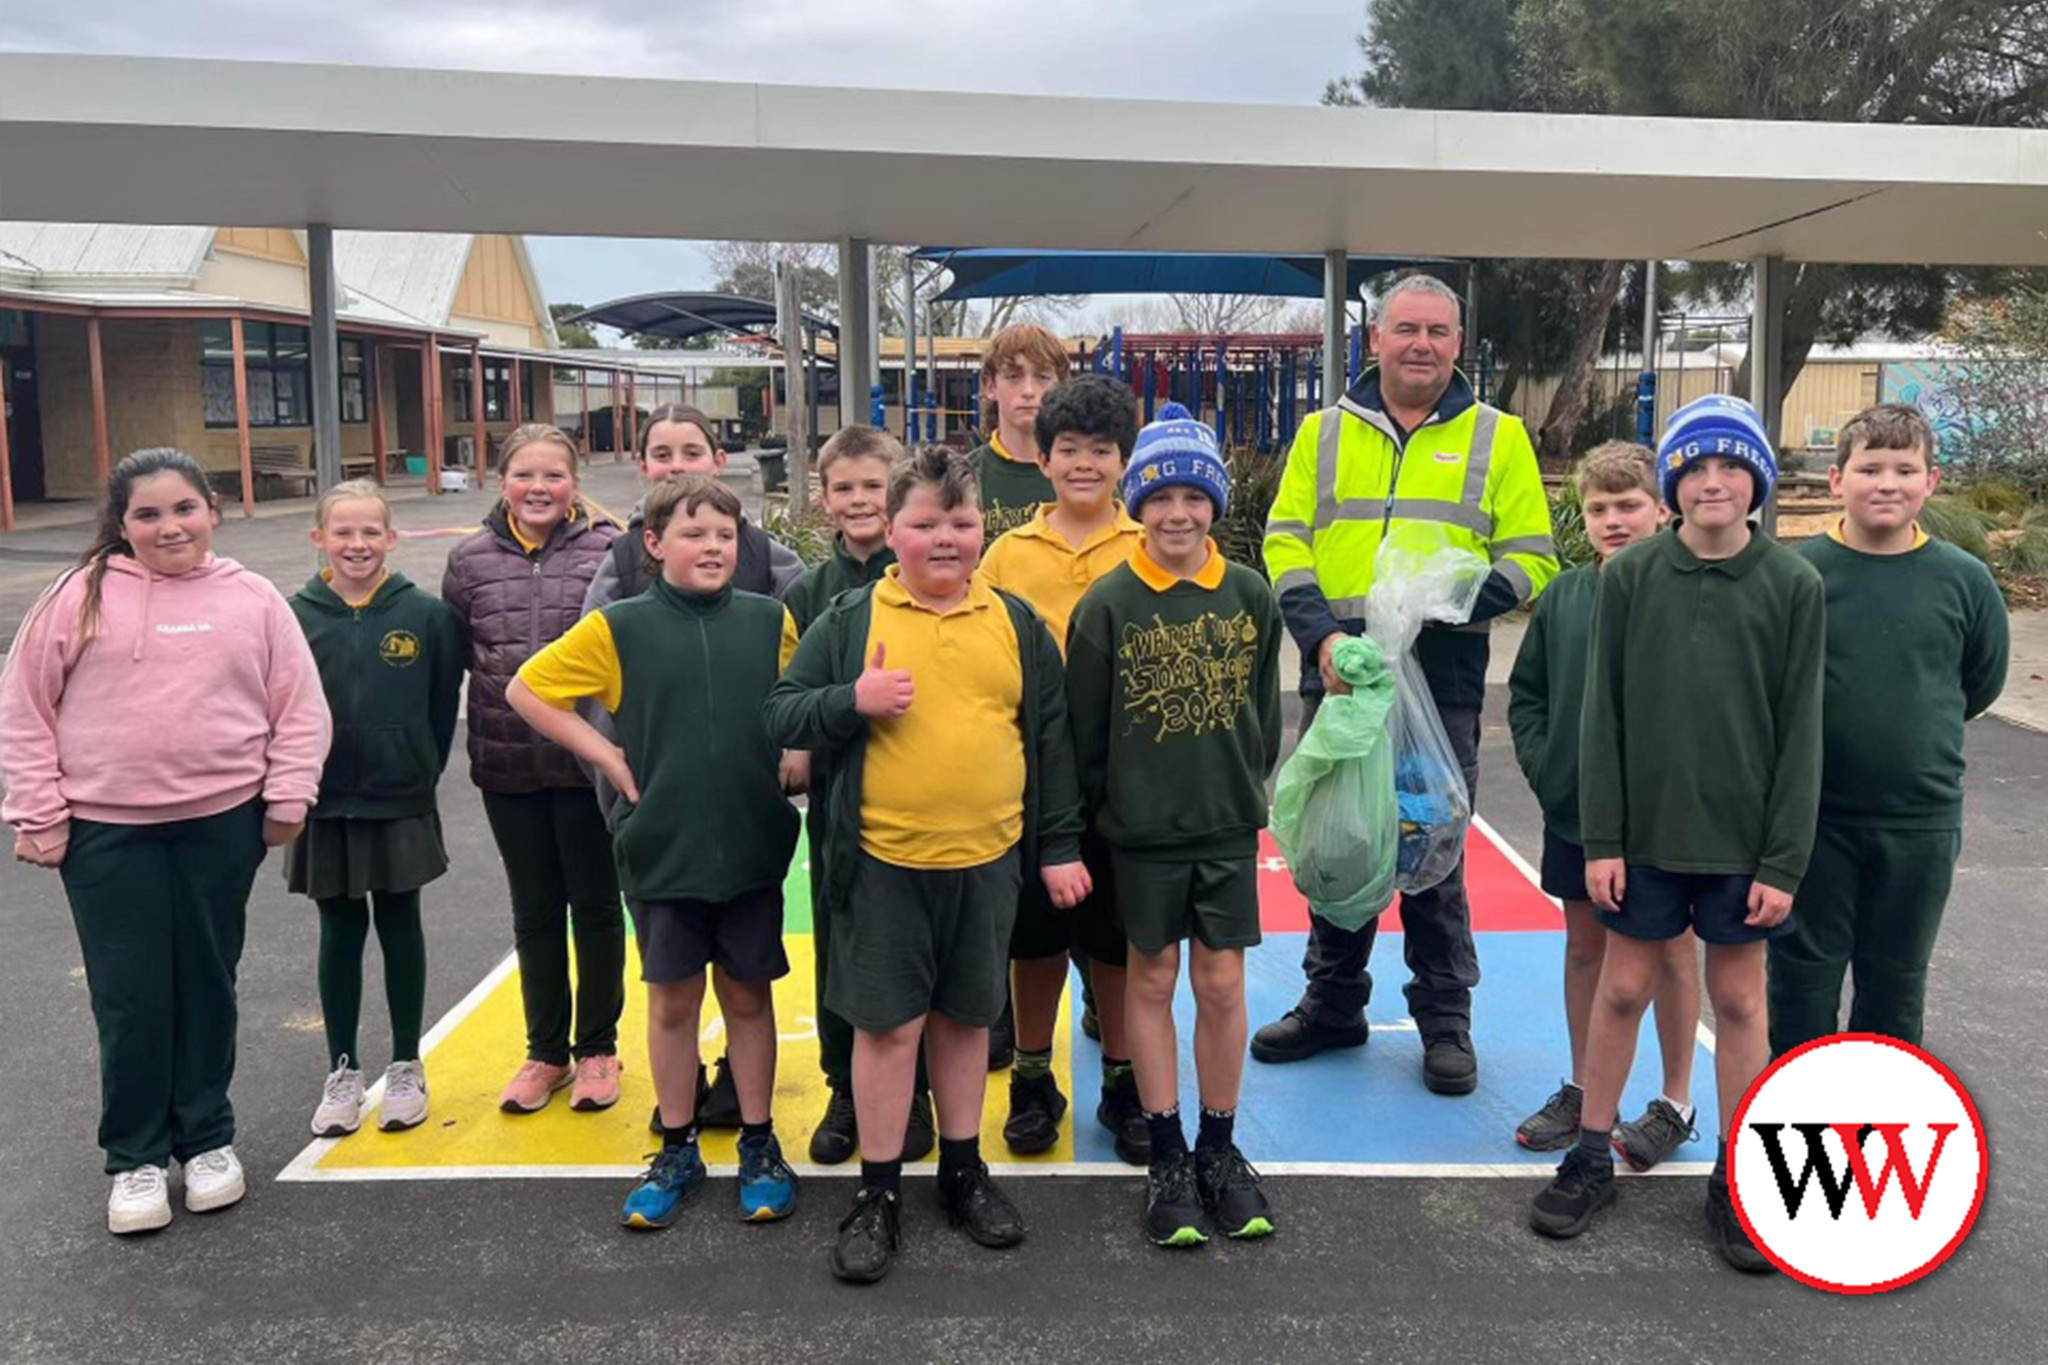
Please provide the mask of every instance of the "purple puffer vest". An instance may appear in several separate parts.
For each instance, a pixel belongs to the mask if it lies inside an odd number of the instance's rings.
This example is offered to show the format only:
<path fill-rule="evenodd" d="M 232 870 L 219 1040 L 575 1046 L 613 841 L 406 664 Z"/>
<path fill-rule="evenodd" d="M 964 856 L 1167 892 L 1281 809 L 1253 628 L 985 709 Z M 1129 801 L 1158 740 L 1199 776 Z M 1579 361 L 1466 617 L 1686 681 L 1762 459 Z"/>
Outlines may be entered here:
<path fill-rule="evenodd" d="M 616 526 L 582 517 L 559 525 L 537 555 L 528 556 L 513 537 L 502 504 L 487 514 L 483 529 L 458 543 L 447 557 L 441 595 L 467 631 L 469 646 L 467 725 L 471 778 L 483 791 L 516 794 L 556 788 L 587 788 L 591 784 L 569 752 L 537 735 L 506 701 L 506 688 L 527 659 L 566 632 L 579 619 L 586 590 L 618 534 Z"/>

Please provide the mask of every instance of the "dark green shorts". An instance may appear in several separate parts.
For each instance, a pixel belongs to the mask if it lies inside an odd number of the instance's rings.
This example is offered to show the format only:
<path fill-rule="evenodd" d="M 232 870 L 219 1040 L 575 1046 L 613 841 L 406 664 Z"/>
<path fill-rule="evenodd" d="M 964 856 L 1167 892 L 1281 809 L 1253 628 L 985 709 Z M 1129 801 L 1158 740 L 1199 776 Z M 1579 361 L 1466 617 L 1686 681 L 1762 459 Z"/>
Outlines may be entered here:
<path fill-rule="evenodd" d="M 861 1031 L 886 1032 L 933 1011 L 965 1027 L 987 1027 L 998 1020 L 1008 998 L 1009 945 L 1017 910 L 1020 876 L 1018 851 L 1014 847 L 994 862 L 962 870 L 903 869 L 861 852 L 849 900 L 831 926 L 826 1005 Z"/>
<path fill-rule="evenodd" d="M 1038 869 L 1024 869 L 1017 918 L 1011 937 L 1010 959 L 1028 960 L 1067 955 L 1070 948 L 1078 947 L 1091 959 L 1117 968 L 1124 965 L 1127 948 L 1120 918 L 1116 910 L 1113 872 L 1108 844 L 1090 830 L 1081 837 L 1082 859 L 1093 883 L 1089 898 L 1071 909 L 1062 911 L 1053 905 Z"/>
<path fill-rule="evenodd" d="M 1113 851 L 1116 901 L 1130 948 L 1150 956 L 1191 937 L 1214 950 L 1250 947 L 1261 942 L 1255 858 L 1151 861 L 1120 849 Z"/>

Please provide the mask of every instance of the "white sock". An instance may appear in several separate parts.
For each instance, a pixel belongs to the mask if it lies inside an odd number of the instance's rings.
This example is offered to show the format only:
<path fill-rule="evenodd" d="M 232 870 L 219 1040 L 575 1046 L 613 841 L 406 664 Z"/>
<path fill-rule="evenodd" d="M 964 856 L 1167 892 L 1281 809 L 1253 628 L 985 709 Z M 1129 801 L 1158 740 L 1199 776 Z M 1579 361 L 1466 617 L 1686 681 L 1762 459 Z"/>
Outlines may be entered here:
<path fill-rule="evenodd" d="M 1684 1121 L 1688 1126 L 1692 1125 L 1695 1119 L 1695 1112 L 1692 1105 L 1675 1100 L 1667 1094 L 1660 1097 L 1674 1109 L 1678 1111 Z"/>

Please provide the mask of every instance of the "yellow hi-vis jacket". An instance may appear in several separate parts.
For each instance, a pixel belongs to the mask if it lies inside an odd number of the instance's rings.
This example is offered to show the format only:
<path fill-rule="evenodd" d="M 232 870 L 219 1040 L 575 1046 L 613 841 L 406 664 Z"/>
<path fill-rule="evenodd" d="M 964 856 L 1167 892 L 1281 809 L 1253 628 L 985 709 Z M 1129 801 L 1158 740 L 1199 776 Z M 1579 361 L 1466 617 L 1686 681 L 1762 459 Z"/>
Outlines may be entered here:
<path fill-rule="evenodd" d="M 1493 566 L 1468 625 L 1426 628 L 1415 647 L 1438 705 L 1476 707 L 1483 704 L 1490 618 L 1535 598 L 1559 572 L 1547 500 L 1533 448 L 1522 420 L 1477 401 L 1460 373 L 1431 416 L 1405 437 L 1381 404 L 1377 372 L 1369 372 L 1333 407 L 1308 416 L 1296 434 L 1266 526 L 1262 553 L 1289 628 L 1303 652 L 1302 691 L 1311 696 L 1322 691 L 1314 654 L 1322 639 L 1335 631 L 1360 631 L 1381 540 L 1399 540 L 1408 528 L 1438 527 L 1452 545 L 1470 548 Z"/>

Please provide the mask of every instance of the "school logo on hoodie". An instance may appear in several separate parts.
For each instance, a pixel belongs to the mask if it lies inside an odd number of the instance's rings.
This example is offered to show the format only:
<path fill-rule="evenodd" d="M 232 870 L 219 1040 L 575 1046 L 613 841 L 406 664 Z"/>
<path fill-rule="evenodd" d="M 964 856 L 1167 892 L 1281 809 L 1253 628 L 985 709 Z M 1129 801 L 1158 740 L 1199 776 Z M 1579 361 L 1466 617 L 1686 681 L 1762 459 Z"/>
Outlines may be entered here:
<path fill-rule="evenodd" d="M 400 668 L 411 666 L 421 655 L 421 642 L 415 633 L 404 630 L 394 630 L 386 634 L 380 643 L 380 659 L 389 666 Z"/>

